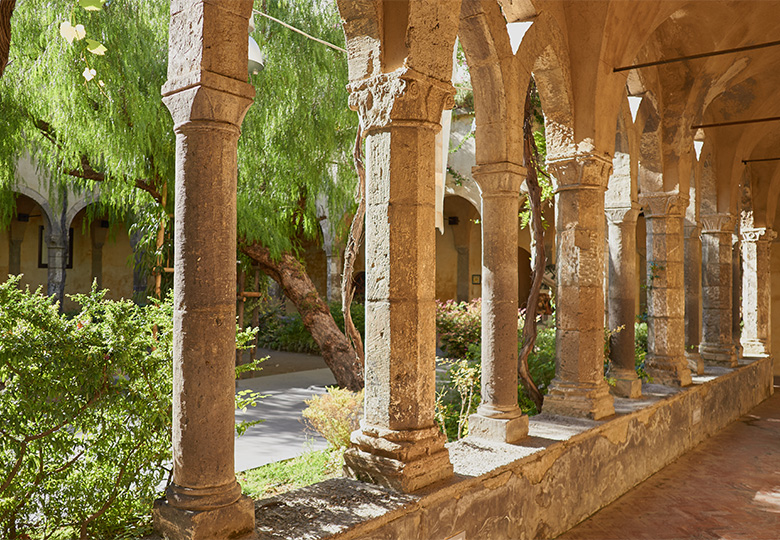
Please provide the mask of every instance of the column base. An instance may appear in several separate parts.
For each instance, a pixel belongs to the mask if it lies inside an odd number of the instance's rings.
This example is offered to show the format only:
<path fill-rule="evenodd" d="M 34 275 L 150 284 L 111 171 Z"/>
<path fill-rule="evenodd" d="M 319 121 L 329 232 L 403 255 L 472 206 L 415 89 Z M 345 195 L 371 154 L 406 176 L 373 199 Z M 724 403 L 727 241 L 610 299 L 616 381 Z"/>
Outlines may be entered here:
<path fill-rule="evenodd" d="M 362 430 L 353 432 L 351 438 L 353 446 L 344 453 L 344 471 L 346 475 L 361 480 L 392 488 L 403 492 L 410 493 L 440 481 L 450 478 L 454 474 L 448 451 L 445 447 L 446 438 L 434 427 L 418 430 L 396 431 L 364 426 Z"/>
<path fill-rule="evenodd" d="M 153 518 L 154 528 L 166 538 L 172 540 L 250 540 L 256 538 L 255 525 L 254 501 L 248 497 L 242 495 L 237 501 L 227 506 L 211 510 L 201 511 L 185 510 L 173 506 L 164 498 L 155 501 L 153 509 Z"/>
<path fill-rule="evenodd" d="M 529 419 L 527 415 L 520 414 L 511 418 L 492 417 L 483 415 L 478 412 L 469 416 L 468 425 L 469 429 L 468 436 L 478 438 L 499 442 L 511 444 L 518 442 L 528 435 Z"/>
<path fill-rule="evenodd" d="M 610 391 L 613 395 L 625 398 L 636 399 L 641 397 L 641 381 L 634 370 L 620 369 L 614 369 L 610 371 L 609 377 L 614 381 L 614 385 L 610 386 Z"/>
<path fill-rule="evenodd" d="M 684 387 L 692 384 L 692 380 L 691 373 L 684 355 L 680 358 L 667 356 L 654 355 L 652 356 L 648 354 L 646 358 L 646 371 L 653 378 L 652 383 L 670 386 L 675 386 Z"/>
<path fill-rule="evenodd" d="M 699 347 L 699 352 L 703 360 L 708 364 L 725 367 L 737 367 L 738 363 L 738 357 L 733 345 L 725 345 L 718 343 L 701 343 Z"/>
<path fill-rule="evenodd" d="M 698 351 L 687 351 L 685 354 L 688 366 L 692 373 L 699 375 L 704 375 L 704 363 L 702 357 Z"/>
<path fill-rule="evenodd" d="M 770 356 L 769 347 L 766 342 L 759 340 L 748 340 L 741 342 L 743 357 L 762 358 Z"/>
<path fill-rule="evenodd" d="M 590 384 L 566 382 L 554 379 L 544 400 L 542 412 L 557 415 L 590 418 L 596 420 L 614 415 L 613 398 L 610 394 L 609 387 L 605 382 Z"/>

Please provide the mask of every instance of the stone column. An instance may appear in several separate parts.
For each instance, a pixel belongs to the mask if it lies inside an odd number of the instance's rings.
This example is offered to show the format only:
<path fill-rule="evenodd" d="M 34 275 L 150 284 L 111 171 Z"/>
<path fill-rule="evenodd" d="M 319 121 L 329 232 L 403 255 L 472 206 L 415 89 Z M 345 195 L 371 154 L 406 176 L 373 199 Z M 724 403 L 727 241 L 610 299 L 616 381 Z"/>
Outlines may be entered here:
<path fill-rule="evenodd" d="M 544 402 L 543 412 L 598 419 L 614 414 L 613 399 L 604 378 L 604 305 L 605 237 L 604 194 L 612 166 L 610 157 L 593 153 L 547 160 L 556 182 L 555 198 L 557 247 L 557 293 L 556 373 Z"/>
<path fill-rule="evenodd" d="M 98 288 L 102 288 L 102 249 L 107 237 L 108 227 L 108 222 L 98 221 L 93 223 L 91 228 L 92 244 L 92 277 L 97 283 Z"/>
<path fill-rule="evenodd" d="M 21 273 L 21 248 L 26 230 L 26 226 L 29 219 L 29 214 L 19 214 L 16 219 L 12 220 L 10 224 L 9 239 L 9 274 L 13 275 L 17 275 Z"/>
<path fill-rule="evenodd" d="M 732 337 L 732 343 L 734 347 L 735 360 L 738 364 L 739 359 L 743 356 L 741 341 L 742 325 L 742 277 L 741 244 L 739 234 L 732 234 Z"/>
<path fill-rule="evenodd" d="M 468 245 L 462 246 L 455 245 L 455 247 L 457 254 L 457 282 L 456 297 L 458 302 L 469 302 L 469 289 L 470 283 L 469 261 L 470 255 Z"/>
<path fill-rule="evenodd" d="M 610 350 L 611 367 L 610 376 L 616 380 L 613 392 L 621 397 L 636 398 L 641 397 L 641 382 L 636 374 L 635 361 L 634 324 L 636 316 L 636 301 L 638 280 L 636 258 L 636 227 L 639 208 L 633 205 L 629 207 L 611 207 L 606 209 L 608 233 L 609 267 L 608 306 L 608 325 L 610 329 L 622 327 L 620 331 L 612 336 Z"/>
<path fill-rule="evenodd" d="M 251 0 L 215 3 L 208 0 L 175 0 L 171 7 L 168 78 L 163 88 L 163 100 L 173 116 L 176 139 L 176 189 L 174 253 L 173 422 L 173 481 L 164 498 L 156 502 L 153 514 L 156 529 L 170 539 L 222 539 L 251 537 L 254 533 L 254 501 L 243 495 L 234 473 L 234 441 L 236 228 L 237 143 L 242 121 L 255 93 L 247 81 L 248 21 L 252 6 Z"/>
<path fill-rule="evenodd" d="M 685 354 L 683 238 L 683 215 L 688 199 L 676 192 L 660 192 L 640 195 L 640 204 L 643 208 L 646 221 L 648 334 L 648 350 L 646 370 L 656 383 L 678 386 L 689 386 L 692 381 Z"/>
<path fill-rule="evenodd" d="M 49 229 L 46 233 L 45 239 L 47 246 L 47 294 L 50 296 L 55 296 L 60 303 L 60 309 L 62 309 L 62 301 L 64 300 L 65 274 L 69 243 L 68 232 L 63 233 Z"/>
<path fill-rule="evenodd" d="M 482 316 L 481 352 L 482 356 L 481 402 L 475 414 L 469 417 L 469 435 L 510 443 L 516 442 L 528 434 L 528 417 L 522 414 L 517 402 L 518 382 L 518 260 L 517 240 L 518 234 L 519 190 L 526 174 L 526 169 L 512 162 L 485 164 L 473 168 L 473 177 L 481 188 L 482 200 Z"/>
<path fill-rule="evenodd" d="M 697 223 L 686 222 L 684 228 L 684 248 L 685 256 L 684 260 L 685 322 L 685 354 L 689 367 L 693 373 L 700 375 L 704 374 L 704 365 L 699 350 L 701 330 L 701 287 L 702 265 L 702 245 L 700 235 L 701 228 Z"/>
<path fill-rule="evenodd" d="M 771 355 L 771 248 L 772 242 L 777 236 L 776 231 L 766 228 L 741 229 L 742 265 L 742 309 L 744 325 L 742 329 L 741 342 L 745 357 L 765 357 Z"/>
<path fill-rule="evenodd" d="M 366 348 L 365 411 L 360 430 L 352 434 L 352 446 L 345 454 L 345 470 L 350 475 L 407 492 L 413 491 L 453 475 L 445 442 L 434 421 L 435 397 L 435 138 L 440 126 L 441 112 L 451 100 L 455 90 L 449 84 L 405 68 L 350 83 L 350 106 L 359 112 L 366 135 L 367 156 L 366 271 Z"/>
<path fill-rule="evenodd" d="M 734 220 L 729 213 L 702 215 L 702 342 L 699 349 L 702 358 L 706 363 L 736 367 L 736 357 L 732 340 L 732 239 Z"/>

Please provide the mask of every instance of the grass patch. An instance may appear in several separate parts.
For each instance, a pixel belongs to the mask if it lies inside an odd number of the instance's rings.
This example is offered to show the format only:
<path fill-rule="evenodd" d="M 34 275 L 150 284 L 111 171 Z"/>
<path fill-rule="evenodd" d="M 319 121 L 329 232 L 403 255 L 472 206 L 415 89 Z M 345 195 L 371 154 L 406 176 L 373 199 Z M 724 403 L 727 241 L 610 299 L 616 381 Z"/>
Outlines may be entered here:
<path fill-rule="evenodd" d="M 254 499 L 265 498 L 323 481 L 332 478 L 342 476 L 343 462 L 343 449 L 327 449 L 319 451 L 311 451 L 291 459 L 273 463 L 237 474 L 237 478 L 243 489 L 243 493 Z"/>

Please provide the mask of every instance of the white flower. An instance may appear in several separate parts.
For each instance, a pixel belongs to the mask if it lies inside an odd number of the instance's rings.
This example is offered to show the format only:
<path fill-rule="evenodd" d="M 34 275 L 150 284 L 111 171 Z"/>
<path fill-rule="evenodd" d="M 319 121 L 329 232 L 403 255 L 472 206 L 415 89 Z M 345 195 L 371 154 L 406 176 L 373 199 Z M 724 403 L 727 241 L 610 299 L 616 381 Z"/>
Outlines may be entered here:
<path fill-rule="evenodd" d="M 86 67 L 82 74 L 86 81 L 89 81 L 93 79 L 96 75 L 96 71 L 97 70 Z"/>
<path fill-rule="evenodd" d="M 67 40 L 69 44 L 72 44 L 75 39 L 77 41 L 83 39 L 86 35 L 85 29 L 83 25 L 79 24 L 74 27 L 69 21 L 63 21 L 60 26 L 60 33 L 63 38 Z"/>

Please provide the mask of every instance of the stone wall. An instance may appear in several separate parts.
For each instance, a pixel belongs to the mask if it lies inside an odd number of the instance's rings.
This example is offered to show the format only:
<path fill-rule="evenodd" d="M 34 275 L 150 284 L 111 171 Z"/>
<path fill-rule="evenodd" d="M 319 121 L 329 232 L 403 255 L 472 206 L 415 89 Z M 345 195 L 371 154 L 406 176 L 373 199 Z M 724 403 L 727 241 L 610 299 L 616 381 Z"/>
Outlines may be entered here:
<path fill-rule="evenodd" d="M 531 419 L 529 437 L 516 446 L 467 439 L 448 445 L 456 476 L 452 481 L 413 495 L 404 495 L 345 479 L 329 481 L 327 489 L 315 486 L 256 503 L 259 538 L 318 538 L 380 540 L 446 540 L 451 538 L 505 540 L 554 538 L 606 505 L 770 396 L 772 391 L 772 359 L 766 358 L 741 365 L 738 369 L 710 368 L 705 376 L 694 378 L 694 385 L 679 391 L 658 385 L 644 385 L 642 400 L 615 399 L 616 415 L 603 422 L 541 415 Z"/>

